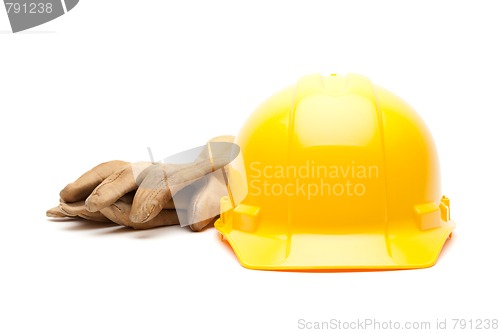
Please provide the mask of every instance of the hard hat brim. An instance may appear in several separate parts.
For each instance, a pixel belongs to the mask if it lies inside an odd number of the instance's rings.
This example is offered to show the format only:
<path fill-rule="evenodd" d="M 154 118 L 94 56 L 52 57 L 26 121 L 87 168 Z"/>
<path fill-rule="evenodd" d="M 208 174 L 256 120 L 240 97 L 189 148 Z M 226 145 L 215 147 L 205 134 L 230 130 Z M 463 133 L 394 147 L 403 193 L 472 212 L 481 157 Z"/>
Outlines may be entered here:
<path fill-rule="evenodd" d="M 268 270 L 314 271 L 319 270 L 381 270 L 426 268 L 435 264 L 445 243 L 450 236 L 455 226 L 454 221 L 443 222 L 441 227 L 423 231 L 407 230 L 388 230 L 384 233 L 356 234 L 343 235 L 331 234 L 302 234 L 264 235 L 257 233 L 250 233 L 238 230 L 231 230 L 230 226 L 221 224 L 220 219 L 215 222 L 215 227 L 228 242 L 232 248 L 242 266 L 249 269 Z"/>

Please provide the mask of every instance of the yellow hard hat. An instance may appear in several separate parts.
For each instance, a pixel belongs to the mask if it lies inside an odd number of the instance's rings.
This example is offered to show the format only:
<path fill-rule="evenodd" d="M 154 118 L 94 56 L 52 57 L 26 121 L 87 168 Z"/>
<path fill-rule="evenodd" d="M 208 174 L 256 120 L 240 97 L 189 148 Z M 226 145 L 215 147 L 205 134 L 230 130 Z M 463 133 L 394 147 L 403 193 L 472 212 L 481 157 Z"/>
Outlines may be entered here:
<path fill-rule="evenodd" d="M 241 150 L 241 158 L 235 159 L 228 167 L 229 196 L 221 199 L 221 217 L 214 225 L 232 247 L 242 265 L 247 268 L 275 270 L 386 269 L 420 268 L 432 266 L 436 261 L 442 248 L 456 224 L 450 219 L 449 199 L 441 195 L 438 159 L 432 138 L 425 124 L 414 110 L 400 98 L 359 75 L 350 74 L 345 76 L 335 75 L 328 76 L 310 75 L 303 77 L 294 85 L 279 92 L 260 105 L 245 123 L 235 140 Z"/>

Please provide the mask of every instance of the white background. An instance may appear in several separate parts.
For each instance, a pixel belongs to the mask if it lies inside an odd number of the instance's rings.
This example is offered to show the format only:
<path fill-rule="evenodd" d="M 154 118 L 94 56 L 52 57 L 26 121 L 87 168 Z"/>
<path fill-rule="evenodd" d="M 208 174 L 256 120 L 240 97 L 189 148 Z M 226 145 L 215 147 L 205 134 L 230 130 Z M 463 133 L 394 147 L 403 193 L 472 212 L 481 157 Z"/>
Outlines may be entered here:
<path fill-rule="evenodd" d="M 68 15 L 23 33 L 11 34 L 6 12 L 0 9 L 0 133 L 2 182 L 0 236 L 0 332 L 188 332 L 214 330 L 218 332 L 295 332 L 298 319 L 315 320 L 370 318 L 382 320 L 414 321 L 459 318 L 499 318 L 499 181 L 500 47 L 500 7 L 496 1 L 345 1 L 166 1 L 82 0 Z M 109 159 L 148 160 L 147 146 L 163 157 L 204 143 L 211 136 L 237 133 L 244 120 L 260 102 L 303 75 L 317 72 L 324 74 L 357 72 L 400 95 L 421 114 L 434 136 L 441 160 L 443 193 L 450 197 L 457 230 L 434 268 L 420 270 L 358 273 L 300 273 L 251 271 L 241 267 L 229 248 L 219 241 L 214 228 L 198 234 L 176 227 L 134 231 L 92 223 L 50 222 L 44 212 L 58 202 L 59 189 L 93 166 Z"/>

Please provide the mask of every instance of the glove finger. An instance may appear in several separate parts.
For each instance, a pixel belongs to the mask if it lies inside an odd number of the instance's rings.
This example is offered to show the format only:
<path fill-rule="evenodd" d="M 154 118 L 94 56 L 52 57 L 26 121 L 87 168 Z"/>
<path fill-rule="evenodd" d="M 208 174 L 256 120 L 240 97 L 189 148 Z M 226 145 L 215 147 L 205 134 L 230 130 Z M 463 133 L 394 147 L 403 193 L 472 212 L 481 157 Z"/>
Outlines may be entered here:
<path fill-rule="evenodd" d="M 163 210 L 159 213 L 152 219 L 144 223 L 138 223 L 131 221 L 129 217 L 131 208 L 131 204 L 124 201 L 121 199 L 109 206 L 102 209 L 101 212 L 108 218 L 114 222 L 118 224 L 136 229 L 148 229 L 157 227 L 161 226 L 178 225 L 179 221 L 176 210 L 171 209 L 167 209 Z"/>
<path fill-rule="evenodd" d="M 177 194 L 176 197 L 175 205 L 173 198 L 168 201 L 165 205 L 164 209 L 176 209 L 177 206 L 179 210 L 180 209 L 187 209 L 188 203 L 188 199 L 186 195 L 181 195 L 181 193 Z M 124 195 L 120 200 L 121 201 L 125 202 L 131 205 L 133 201 L 136 191 L 132 191 Z"/>
<path fill-rule="evenodd" d="M 128 164 L 127 162 L 115 160 L 100 164 L 85 173 L 74 182 L 67 185 L 60 193 L 61 200 L 68 202 L 74 202 L 86 199 L 99 184 L 117 170 Z"/>
<path fill-rule="evenodd" d="M 202 231 L 208 228 L 213 227 L 214 223 L 219 217 L 220 216 L 217 216 L 202 220 L 189 225 L 190 229 L 193 231 L 197 232 Z"/>
<path fill-rule="evenodd" d="M 48 210 L 47 209 L 46 215 L 47 217 L 56 218 L 60 218 L 69 217 L 63 213 L 59 208 L 59 206 L 56 207 L 54 207 Z"/>
<path fill-rule="evenodd" d="M 101 212 L 97 211 L 98 212 L 90 212 L 86 209 L 84 200 L 79 202 L 71 203 L 61 202 L 59 206 L 59 210 L 69 217 L 74 217 L 78 216 L 87 220 L 101 222 L 109 222 L 110 220 L 104 216 Z"/>
<path fill-rule="evenodd" d="M 148 229 L 157 227 L 162 226 L 179 225 L 179 219 L 178 214 L 182 212 L 181 210 L 163 209 L 160 213 L 150 220 L 143 223 L 137 223 L 130 221 L 130 227 L 137 229 Z"/>
<path fill-rule="evenodd" d="M 176 209 L 176 206 L 173 199 L 170 199 L 165 205 L 164 209 Z M 182 207 L 179 207 L 179 209 L 182 209 Z"/>
<path fill-rule="evenodd" d="M 150 167 L 142 174 L 146 174 L 143 179 L 134 197 L 130 215 L 130 220 L 137 223 L 144 223 L 151 220 L 161 212 L 166 205 L 172 198 L 170 187 L 168 186 L 166 165 L 158 164 Z"/>
<path fill-rule="evenodd" d="M 134 163 L 120 169 L 109 176 L 96 187 L 85 201 L 87 210 L 91 212 L 95 212 L 109 206 L 129 192 L 136 190 L 138 186 L 136 180 L 137 175 L 151 163 Z"/>
<path fill-rule="evenodd" d="M 109 206 L 102 209 L 100 211 L 102 214 L 115 223 L 121 225 L 126 226 L 130 226 L 130 222 L 129 217 L 134 192 L 130 192 L 132 193 L 128 193 Z"/>
<path fill-rule="evenodd" d="M 128 216 L 130 209 L 131 204 L 123 201 L 121 199 L 110 205 L 100 210 L 102 214 L 115 223 L 120 225 L 127 226 Z"/>

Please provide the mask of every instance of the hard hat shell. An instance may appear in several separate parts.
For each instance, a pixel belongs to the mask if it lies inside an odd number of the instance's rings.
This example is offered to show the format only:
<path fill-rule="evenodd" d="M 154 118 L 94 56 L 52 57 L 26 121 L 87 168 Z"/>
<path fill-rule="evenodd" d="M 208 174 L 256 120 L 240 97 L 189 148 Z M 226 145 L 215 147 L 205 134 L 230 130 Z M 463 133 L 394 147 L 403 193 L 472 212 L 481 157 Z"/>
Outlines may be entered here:
<path fill-rule="evenodd" d="M 385 89 L 372 85 L 368 79 L 355 74 L 324 76 L 314 74 L 303 77 L 294 85 L 279 92 L 260 105 L 244 124 L 235 141 L 240 147 L 242 156 L 231 163 L 228 176 L 230 195 L 221 199 L 221 217 L 214 225 L 232 247 L 242 265 L 247 268 L 277 270 L 379 269 L 419 268 L 432 266 L 436 261 L 443 245 L 456 225 L 449 217 L 449 199 L 441 195 L 438 159 L 432 138 L 425 124 L 414 110 L 401 99 Z"/>

